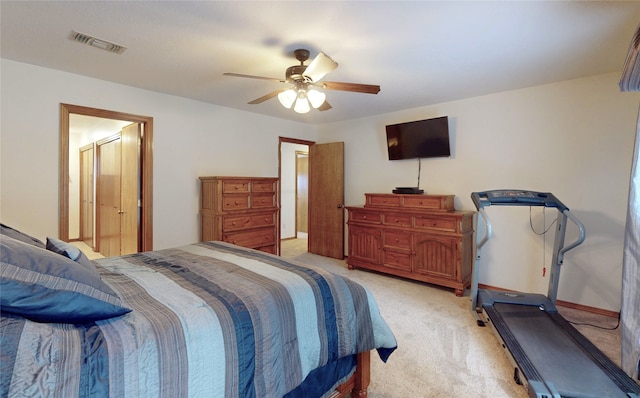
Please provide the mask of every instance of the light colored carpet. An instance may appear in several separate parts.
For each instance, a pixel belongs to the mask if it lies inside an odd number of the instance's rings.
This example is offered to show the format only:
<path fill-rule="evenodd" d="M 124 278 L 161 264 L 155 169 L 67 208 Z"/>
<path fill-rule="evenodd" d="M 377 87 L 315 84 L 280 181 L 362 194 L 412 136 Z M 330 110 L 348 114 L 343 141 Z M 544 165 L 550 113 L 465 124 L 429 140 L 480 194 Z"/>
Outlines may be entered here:
<path fill-rule="evenodd" d="M 307 264 L 315 265 L 347 277 L 366 286 L 377 300 L 381 314 L 394 333 L 398 342 L 398 348 L 385 365 L 376 355 L 372 355 L 369 398 L 428 397 L 467 397 L 524 398 L 528 396 L 524 388 L 513 381 L 513 368 L 490 327 L 478 327 L 471 312 L 469 296 L 457 298 L 452 290 L 361 270 L 348 270 L 344 260 L 337 260 L 306 253 L 306 242 L 282 241 L 282 256 Z M 619 363 L 619 331 L 603 331 L 579 325 L 579 329 L 617 363 Z M 616 319 L 587 313 L 588 321 L 605 326 L 615 326 Z M 569 320 L 582 320 L 584 315 L 581 311 L 560 309 Z M 606 352 L 605 347 L 617 347 L 617 352 Z"/>

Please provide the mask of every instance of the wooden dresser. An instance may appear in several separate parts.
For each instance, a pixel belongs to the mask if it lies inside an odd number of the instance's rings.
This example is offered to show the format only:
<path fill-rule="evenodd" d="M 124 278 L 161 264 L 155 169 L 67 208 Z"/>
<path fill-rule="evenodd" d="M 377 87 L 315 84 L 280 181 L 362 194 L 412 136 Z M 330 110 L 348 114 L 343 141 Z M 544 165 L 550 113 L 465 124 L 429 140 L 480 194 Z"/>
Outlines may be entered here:
<path fill-rule="evenodd" d="M 381 194 L 365 193 L 366 202 L 363 207 L 348 207 L 348 256 L 347 263 L 350 269 L 361 268 L 435 284 L 455 289 L 455 294 L 461 297 L 464 293 L 464 289 L 470 286 L 473 261 L 473 218 L 475 211 L 455 211 L 453 205 L 454 195 L 445 195 Z"/>
<path fill-rule="evenodd" d="M 200 177 L 201 183 L 201 203 L 200 207 L 201 227 L 200 241 L 218 240 L 279 255 L 280 250 L 279 221 L 279 212 L 277 196 L 278 188 L 278 179 L 265 177 L 226 177 L 215 176 L 211 177 Z"/>

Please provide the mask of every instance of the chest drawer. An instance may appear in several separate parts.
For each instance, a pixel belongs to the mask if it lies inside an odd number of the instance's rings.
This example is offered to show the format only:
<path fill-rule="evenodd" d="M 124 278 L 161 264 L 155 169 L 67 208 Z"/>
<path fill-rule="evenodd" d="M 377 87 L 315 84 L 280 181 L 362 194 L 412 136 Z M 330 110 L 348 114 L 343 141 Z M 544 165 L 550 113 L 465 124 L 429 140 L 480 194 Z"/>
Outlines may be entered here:
<path fill-rule="evenodd" d="M 251 248 L 275 244 L 276 240 L 275 233 L 275 228 L 267 228 L 245 232 L 223 233 L 223 241 L 240 246 Z"/>
<path fill-rule="evenodd" d="M 224 193 L 245 192 L 249 192 L 249 182 L 240 180 L 225 180 L 221 182 L 222 186 L 222 192 Z"/>
<path fill-rule="evenodd" d="M 366 206 L 370 206 L 393 207 L 400 207 L 402 203 L 402 197 L 393 195 L 366 195 Z"/>
<path fill-rule="evenodd" d="M 456 226 L 457 222 L 455 218 L 444 218 L 425 216 L 415 216 L 415 227 L 417 228 L 432 229 L 436 230 L 445 231 L 456 232 Z"/>
<path fill-rule="evenodd" d="M 264 214 L 233 216 L 229 217 L 229 216 L 224 217 L 222 223 L 223 223 L 222 227 L 224 232 L 247 229 L 271 226 L 275 226 L 275 213 L 266 213 Z"/>
<path fill-rule="evenodd" d="M 429 210 L 436 211 L 449 211 L 453 210 L 453 197 L 445 196 L 441 197 L 437 196 L 419 195 L 408 195 L 404 197 L 404 207 L 409 208 L 413 208 Z"/>
<path fill-rule="evenodd" d="M 276 189 L 277 182 L 268 180 L 258 180 L 252 182 L 251 189 L 252 192 L 274 192 L 278 189 Z"/>
<path fill-rule="evenodd" d="M 255 209 L 260 208 L 271 208 L 276 206 L 276 200 L 275 193 L 254 193 L 251 197 L 251 208 Z"/>
<path fill-rule="evenodd" d="M 380 212 L 370 211 L 372 212 L 361 210 L 351 210 L 349 213 L 349 221 L 351 222 L 366 223 L 379 224 L 381 223 L 382 215 Z"/>
<path fill-rule="evenodd" d="M 386 225 L 404 227 L 410 227 L 412 224 L 412 219 L 411 215 L 406 214 L 394 213 L 383 213 L 383 219 L 382 223 Z"/>
<path fill-rule="evenodd" d="M 223 195 L 222 198 L 223 211 L 238 210 L 242 210 L 249 209 L 249 194 L 232 195 L 231 194 Z"/>
<path fill-rule="evenodd" d="M 383 243 L 385 247 L 390 247 L 402 249 L 411 249 L 411 232 L 393 231 L 384 231 L 383 236 Z"/>
<path fill-rule="evenodd" d="M 408 253 L 402 253 L 388 250 L 384 250 L 383 261 L 385 267 L 400 269 L 406 271 L 411 271 L 411 255 Z"/>

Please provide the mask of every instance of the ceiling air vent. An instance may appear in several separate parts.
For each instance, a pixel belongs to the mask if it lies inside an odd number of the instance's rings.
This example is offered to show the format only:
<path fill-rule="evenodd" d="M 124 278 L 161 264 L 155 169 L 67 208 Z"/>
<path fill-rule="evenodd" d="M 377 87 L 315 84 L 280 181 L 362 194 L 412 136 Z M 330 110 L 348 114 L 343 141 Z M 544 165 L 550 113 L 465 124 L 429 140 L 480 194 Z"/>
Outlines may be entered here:
<path fill-rule="evenodd" d="M 71 37 L 72 40 L 95 47 L 106 51 L 118 54 L 121 54 L 128 48 L 123 46 L 94 37 L 86 34 L 73 31 Z"/>

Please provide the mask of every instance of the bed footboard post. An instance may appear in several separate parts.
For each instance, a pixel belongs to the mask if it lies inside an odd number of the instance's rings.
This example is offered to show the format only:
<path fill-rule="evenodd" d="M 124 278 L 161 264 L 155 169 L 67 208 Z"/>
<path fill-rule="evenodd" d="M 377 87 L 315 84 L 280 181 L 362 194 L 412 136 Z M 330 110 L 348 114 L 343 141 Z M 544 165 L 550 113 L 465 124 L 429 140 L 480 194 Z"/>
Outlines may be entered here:
<path fill-rule="evenodd" d="M 357 354 L 357 366 L 355 374 L 355 378 L 354 387 L 351 396 L 354 398 L 366 398 L 368 394 L 367 390 L 370 383 L 370 351 Z"/>

